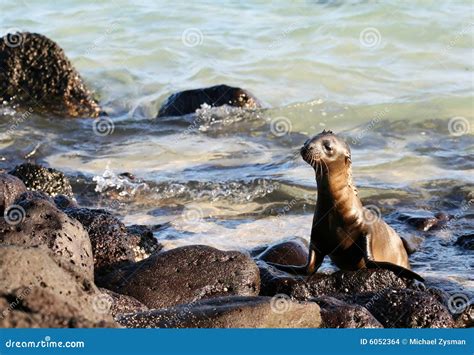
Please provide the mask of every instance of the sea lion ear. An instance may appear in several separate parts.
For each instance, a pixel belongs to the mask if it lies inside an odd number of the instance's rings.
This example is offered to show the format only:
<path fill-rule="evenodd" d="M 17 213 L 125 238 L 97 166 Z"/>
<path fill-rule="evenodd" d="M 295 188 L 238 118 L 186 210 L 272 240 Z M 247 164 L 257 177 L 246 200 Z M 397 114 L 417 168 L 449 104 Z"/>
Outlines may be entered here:
<path fill-rule="evenodd" d="M 346 152 L 345 156 L 345 160 L 346 164 L 349 163 L 351 163 L 351 154 L 350 152 Z"/>

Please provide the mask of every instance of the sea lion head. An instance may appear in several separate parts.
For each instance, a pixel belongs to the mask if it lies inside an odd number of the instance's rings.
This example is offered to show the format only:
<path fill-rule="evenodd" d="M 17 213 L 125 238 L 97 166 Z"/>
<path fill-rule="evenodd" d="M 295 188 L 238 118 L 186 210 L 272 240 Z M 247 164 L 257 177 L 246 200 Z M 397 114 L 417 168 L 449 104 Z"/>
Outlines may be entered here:
<path fill-rule="evenodd" d="M 316 174 L 326 174 L 330 171 L 339 171 L 342 169 L 345 171 L 350 169 L 351 159 L 351 152 L 347 143 L 331 131 L 324 130 L 323 132 L 306 141 L 301 149 L 301 154 L 304 160 L 316 170 Z"/>

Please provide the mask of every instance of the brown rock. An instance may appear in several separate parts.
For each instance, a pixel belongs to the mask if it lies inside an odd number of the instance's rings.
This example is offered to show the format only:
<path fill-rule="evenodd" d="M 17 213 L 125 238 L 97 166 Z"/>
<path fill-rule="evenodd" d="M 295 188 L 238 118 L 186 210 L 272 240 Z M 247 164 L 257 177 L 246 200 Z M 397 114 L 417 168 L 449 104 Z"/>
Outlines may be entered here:
<path fill-rule="evenodd" d="M 118 318 L 118 322 L 124 326 L 131 328 L 151 328 L 155 327 L 166 328 L 318 328 L 321 324 L 320 309 L 316 303 L 292 301 L 288 299 L 278 299 L 267 297 L 238 297 L 234 296 L 216 298 L 178 306 L 161 310 L 155 310 L 122 316 Z"/>
<path fill-rule="evenodd" d="M 253 296 L 258 295 L 260 282 L 258 269 L 254 262 L 247 256 L 239 252 L 231 251 L 221 251 L 207 246 L 195 245 L 178 248 L 153 255 L 143 261 L 124 267 L 97 281 L 98 285 L 112 290 L 119 293 L 132 296 L 150 308 L 164 308 L 208 298 L 232 295 Z"/>

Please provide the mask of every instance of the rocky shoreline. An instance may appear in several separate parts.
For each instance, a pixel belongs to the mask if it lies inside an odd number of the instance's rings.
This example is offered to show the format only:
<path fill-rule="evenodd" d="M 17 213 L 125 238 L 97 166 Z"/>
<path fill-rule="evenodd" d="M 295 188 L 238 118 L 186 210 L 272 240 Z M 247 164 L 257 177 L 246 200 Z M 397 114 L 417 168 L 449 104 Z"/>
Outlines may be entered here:
<path fill-rule="evenodd" d="M 292 239 L 246 251 L 222 251 L 205 245 L 193 245 L 164 251 L 148 226 L 126 226 L 109 211 L 77 206 L 67 177 L 59 171 L 32 164 L 25 164 L 0 175 L 0 272 L 3 276 L 0 282 L 0 327 L 151 327 L 174 328 L 197 327 L 248 327 L 252 328 L 285 327 L 337 328 L 430 327 L 473 327 L 472 305 L 453 309 L 452 297 L 432 280 L 423 285 L 399 277 L 387 270 L 338 271 L 332 274 L 317 273 L 307 278 L 296 277 L 273 268 L 267 262 L 291 265 L 303 264 L 307 257 L 307 245 L 304 240 Z"/>

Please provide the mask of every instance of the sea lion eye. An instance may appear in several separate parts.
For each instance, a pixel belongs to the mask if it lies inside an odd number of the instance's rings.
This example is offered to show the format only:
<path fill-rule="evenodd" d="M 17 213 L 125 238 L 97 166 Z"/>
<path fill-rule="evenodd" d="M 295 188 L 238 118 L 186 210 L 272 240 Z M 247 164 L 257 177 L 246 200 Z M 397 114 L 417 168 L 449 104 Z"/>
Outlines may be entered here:
<path fill-rule="evenodd" d="M 323 144 L 324 149 L 329 152 L 332 152 L 333 149 L 332 148 L 329 141 L 324 141 Z"/>

